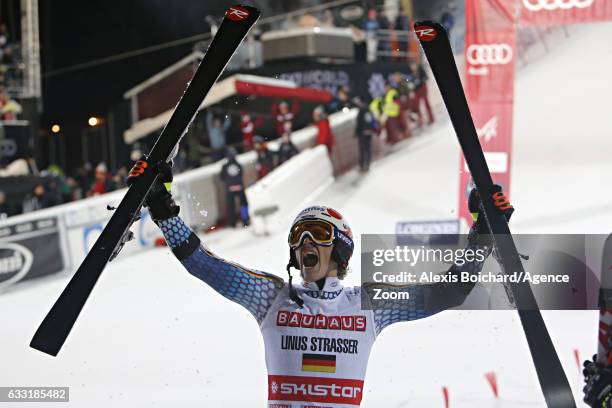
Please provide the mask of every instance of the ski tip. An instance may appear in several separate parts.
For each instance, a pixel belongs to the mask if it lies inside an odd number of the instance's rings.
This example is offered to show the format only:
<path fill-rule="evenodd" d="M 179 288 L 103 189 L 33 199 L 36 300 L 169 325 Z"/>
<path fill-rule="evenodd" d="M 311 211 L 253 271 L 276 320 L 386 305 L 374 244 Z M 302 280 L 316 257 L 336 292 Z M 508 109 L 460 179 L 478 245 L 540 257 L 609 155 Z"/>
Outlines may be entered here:
<path fill-rule="evenodd" d="M 238 4 L 228 8 L 225 14 L 225 18 L 235 22 L 253 22 L 257 20 L 260 14 L 260 10 L 252 6 L 240 4 Z"/>
<path fill-rule="evenodd" d="M 47 342 L 41 339 L 37 333 L 34 337 L 30 343 L 30 347 L 41 352 L 49 355 L 53 357 L 57 356 L 61 348 L 61 344 L 59 347 L 56 345 L 51 345 Z"/>
<path fill-rule="evenodd" d="M 416 35 L 421 43 L 433 41 L 441 35 L 446 35 L 446 31 L 442 25 L 437 22 L 429 20 L 425 20 L 423 21 L 418 21 L 414 23 L 414 30 Z"/>

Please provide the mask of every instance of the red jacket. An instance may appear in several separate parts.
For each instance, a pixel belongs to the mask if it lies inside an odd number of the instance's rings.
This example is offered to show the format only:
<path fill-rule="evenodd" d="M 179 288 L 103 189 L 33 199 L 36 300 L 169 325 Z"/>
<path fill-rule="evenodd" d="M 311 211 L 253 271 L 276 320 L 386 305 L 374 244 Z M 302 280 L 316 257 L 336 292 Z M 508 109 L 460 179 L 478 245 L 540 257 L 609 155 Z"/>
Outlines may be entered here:
<path fill-rule="evenodd" d="M 272 104 L 272 114 L 275 120 L 277 134 L 280 138 L 285 131 L 291 133 L 293 129 L 293 123 L 295 116 L 300 110 L 299 103 L 296 99 L 292 104 L 290 109 L 286 114 L 281 113 L 277 104 Z"/>
<path fill-rule="evenodd" d="M 242 133 L 243 137 L 243 145 L 245 149 L 249 150 L 253 148 L 253 137 L 255 136 L 256 130 L 261 125 L 263 121 L 263 117 L 259 117 L 254 120 L 244 121 L 240 120 L 240 129 Z"/>
<path fill-rule="evenodd" d="M 318 132 L 316 142 L 317 145 L 325 145 L 327 148 L 330 155 L 333 147 L 335 143 L 335 138 L 332 132 L 330 127 L 329 120 L 326 118 L 322 119 L 315 123 L 318 129 Z"/>

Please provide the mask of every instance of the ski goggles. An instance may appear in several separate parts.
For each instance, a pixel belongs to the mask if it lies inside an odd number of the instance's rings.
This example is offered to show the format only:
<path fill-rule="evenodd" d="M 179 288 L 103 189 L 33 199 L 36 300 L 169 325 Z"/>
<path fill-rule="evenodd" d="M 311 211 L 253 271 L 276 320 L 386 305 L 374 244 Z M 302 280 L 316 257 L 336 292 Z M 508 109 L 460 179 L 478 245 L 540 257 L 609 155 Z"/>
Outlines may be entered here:
<path fill-rule="evenodd" d="M 328 246 L 332 244 L 335 237 L 334 234 L 334 228 L 332 224 L 322 220 L 306 220 L 299 222 L 293 226 L 289 234 L 289 246 L 294 249 L 300 246 L 303 239 L 306 236 L 310 237 L 318 245 Z"/>

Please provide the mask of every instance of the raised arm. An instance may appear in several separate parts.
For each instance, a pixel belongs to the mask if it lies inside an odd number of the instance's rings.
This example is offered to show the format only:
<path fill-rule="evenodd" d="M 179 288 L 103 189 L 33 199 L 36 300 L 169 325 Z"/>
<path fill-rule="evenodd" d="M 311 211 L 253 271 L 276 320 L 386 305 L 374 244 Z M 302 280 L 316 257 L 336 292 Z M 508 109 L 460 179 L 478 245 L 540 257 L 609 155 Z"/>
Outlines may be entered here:
<path fill-rule="evenodd" d="M 370 300 L 374 299 L 379 290 L 386 292 L 404 292 L 408 294 L 407 300 L 375 300 L 372 304 L 376 332 L 379 333 L 385 328 L 393 323 L 416 320 L 430 316 L 447 309 L 461 305 L 474 287 L 475 283 L 464 283 L 460 281 L 456 283 L 440 283 L 409 285 L 389 285 L 374 283 L 364 285 L 363 289 Z M 478 274 L 491 251 L 491 247 L 484 247 L 474 243 L 469 243 L 466 249 L 477 250 L 484 250 L 486 255 L 482 261 L 467 263 L 461 266 L 454 264 L 446 271 L 450 275 L 459 276 L 461 272 L 468 272 L 472 274 Z"/>
<path fill-rule="evenodd" d="M 210 132 L 212 128 L 213 117 L 213 113 L 210 111 L 209 110 L 206 114 L 206 127 L 208 132 Z"/>
<path fill-rule="evenodd" d="M 407 292 L 409 295 L 407 300 L 376 300 L 372 305 L 376 330 L 378 334 L 386 327 L 394 323 L 419 319 L 427 317 L 447 309 L 461 305 L 474 287 L 476 283 L 462 282 L 459 278 L 456 283 L 439 283 L 404 286 L 396 285 L 366 284 L 362 287 L 369 299 L 373 299 L 376 291 L 383 288 L 385 292 Z M 472 274 L 479 274 L 487 258 L 492 252 L 488 227 L 482 214 L 480 199 L 475 189 L 470 194 L 469 205 L 474 221 L 468 237 L 468 244 L 466 250 L 479 251 L 484 254 L 483 258 L 462 265 L 454 264 L 450 267 L 447 273 L 452 276 L 459 276 L 461 272 L 468 272 Z M 495 203 L 498 210 L 509 220 L 514 210 L 501 191 L 501 187 L 495 186 L 493 193 Z"/>
<path fill-rule="evenodd" d="M 174 217 L 156 222 L 161 229 L 168 245 L 187 271 L 210 286 L 223 296 L 243 306 L 261 323 L 284 284 L 283 280 L 277 276 L 246 268 L 238 264 L 223 259 L 217 256 L 200 243 L 199 239 L 179 217 Z"/>
<path fill-rule="evenodd" d="M 271 305 L 285 284 L 282 279 L 270 274 L 246 268 L 218 257 L 202 245 L 198 237 L 178 216 L 180 208 L 176 204 L 166 186 L 172 181 L 171 167 L 166 163 L 155 165 L 150 165 L 144 161 L 139 161 L 130 172 L 128 179 L 129 184 L 145 171 L 158 171 L 160 175 L 157 182 L 153 185 L 145 201 L 145 206 L 148 207 L 152 218 L 161 229 L 168 245 L 174 254 L 189 273 L 206 283 L 226 298 L 243 306 L 261 323 Z"/>
<path fill-rule="evenodd" d="M 225 117 L 223 124 L 223 130 L 226 131 L 228 130 L 231 125 L 231 116 L 228 114 L 226 114 Z"/>

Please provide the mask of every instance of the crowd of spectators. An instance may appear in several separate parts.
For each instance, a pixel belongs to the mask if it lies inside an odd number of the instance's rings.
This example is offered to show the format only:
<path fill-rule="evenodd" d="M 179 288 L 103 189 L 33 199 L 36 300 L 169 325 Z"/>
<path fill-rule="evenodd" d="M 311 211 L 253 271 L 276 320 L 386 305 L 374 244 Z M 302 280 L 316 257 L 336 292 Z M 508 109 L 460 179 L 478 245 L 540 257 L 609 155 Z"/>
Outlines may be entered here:
<path fill-rule="evenodd" d="M 369 101 L 362 100 L 359 96 L 352 96 L 349 87 L 341 87 L 327 106 L 317 106 L 313 109 L 311 123 L 316 129 L 316 144 L 326 146 L 329 153 L 333 153 L 336 141 L 329 123 L 328 114 L 349 108 L 359 108 L 356 133 L 360 156 L 360 170 L 368 171 L 371 159 L 371 141 L 373 137 L 384 135 L 384 141 L 390 145 L 410 137 L 414 129 L 433 123 L 434 119 L 427 95 L 427 75 L 421 65 L 412 64 L 410 74 L 394 73 L 385 86 L 385 93 Z M 205 115 L 205 126 L 208 139 L 210 160 L 214 162 L 223 159 L 234 160 L 238 151 L 254 151 L 256 155 L 256 168 L 258 179 L 263 177 L 300 152 L 291 140 L 295 116 L 302 109 L 297 101 L 279 101 L 272 106 L 272 124 L 277 135 L 262 135 L 257 131 L 266 119 L 262 116 L 255 116 L 243 110 L 239 114 L 241 141 L 236 144 L 227 144 L 229 128 L 232 122 L 231 115 L 211 108 Z M 5 193 L 0 190 L 0 217 L 29 212 L 59 204 L 101 194 L 125 187 L 126 167 L 120 167 L 115 173 L 111 173 L 103 162 L 94 167 L 87 163 L 76 171 L 75 176 L 66 176 L 58 166 L 53 165 L 41 173 L 41 182 L 36 184 L 21 203 L 8 204 Z M 268 141 L 279 138 L 279 142 L 273 151 L 268 146 Z"/>
<path fill-rule="evenodd" d="M 4 145 L 6 138 L 4 125 L 6 121 L 12 121 L 18 119 L 17 115 L 22 112 L 22 106 L 8 93 L 8 87 L 18 75 L 17 62 L 15 58 L 15 48 L 19 46 L 11 40 L 6 23 L 0 21 L 0 165 L 7 164 L 7 158 L 2 155 Z"/>
<path fill-rule="evenodd" d="M 10 34 L 6 23 L 0 21 L 0 86 L 4 87 L 8 87 L 13 81 L 19 77 L 19 73 L 17 57 L 17 51 L 19 48 L 19 43 L 10 38 Z"/>
<path fill-rule="evenodd" d="M 298 100 L 279 100 L 272 104 L 270 114 L 260 114 L 243 109 L 239 112 L 209 108 L 204 115 L 204 120 L 194 126 L 201 129 L 191 143 L 186 141 L 187 149 L 183 149 L 176 159 L 178 171 L 196 167 L 226 158 L 223 178 L 233 190 L 237 190 L 235 165 L 227 167 L 227 163 L 236 163 L 237 152 L 255 151 L 256 156 L 256 169 L 258 178 L 264 177 L 299 152 L 291 139 L 297 115 L 311 118 L 310 124 L 316 128 L 316 144 L 325 146 L 331 156 L 334 152 L 336 140 L 329 123 L 328 115 L 349 108 L 358 108 L 356 135 L 359 151 L 359 168 L 366 172 L 370 167 L 372 138 L 379 137 L 390 145 L 410 137 L 414 130 L 433 123 L 434 118 L 427 94 L 427 75 L 422 66 L 410 59 L 408 73 L 396 73 L 387 78 L 384 93 L 370 100 L 362 99 L 347 86 L 339 86 L 330 104 L 317 106 L 310 112 L 305 112 Z M 101 194 L 125 187 L 126 167 L 121 167 L 113 175 L 103 162 L 94 167 L 87 162 L 71 176 L 66 176 L 55 164 L 42 173 L 40 180 L 20 203 L 8 203 L 5 192 L 0 190 L 0 217 L 27 212 Z M 383 9 L 370 9 L 364 15 L 362 21 L 351 28 L 361 31 L 367 47 L 368 60 L 398 57 L 393 51 L 403 52 L 402 57 L 409 55 L 409 44 L 383 34 L 390 31 L 409 31 L 410 17 L 400 8 L 392 22 Z M 14 52 L 5 24 L 0 24 L 0 120 L 13 120 L 22 108 L 8 96 L 3 85 L 10 75 Z M 337 17 L 329 9 L 316 16 L 305 14 L 292 23 L 300 26 L 322 25 L 338 26 Z M 238 207 L 245 205 L 242 194 L 232 194 L 232 202 L 238 201 Z M 452 15 L 447 13 L 445 24 L 452 28 Z M 268 141 L 279 139 L 274 149 L 269 148 Z M 249 221 L 241 214 L 243 225 Z M 0 125 L 0 144 L 3 137 Z M 237 128 L 240 133 L 232 134 Z"/>
<path fill-rule="evenodd" d="M 302 14 L 297 16 L 291 15 L 281 24 L 280 29 L 304 28 L 313 27 L 328 27 L 351 28 L 352 36 L 356 46 L 356 59 L 370 62 L 389 59 L 405 61 L 413 57 L 418 48 L 414 37 L 410 34 L 412 30 L 411 26 L 412 20 L 410 14 L 399 4 L 397 10 L 383 6 L 369 8 L 356 16 L 346 18 L 342 16 L 342 7 L 324 10 L 320 12 Z M 452 23 L 452 13 L 446 13 L 443 21 Z M 359 45 L 364 46 L 364 53 L 358 52 Z"/>
<path fill-rule="evenodd" d="M 17 115 L 21 113 L 22 109 L 18 102 L 12 98 L 7 90 L 14 81 L 19 75 L 18 63 L 16 59 L 16 54 L 15 50 L 19 47 L 18 43 L 11 39 L 6 23 L 0 21 L 0 119 L 3 121 L 17 119 Z"/>
<path fill-rule="evenodd" d="M 121 167 L 113 174 L 108 169 L 105 163 L 100 163 L 94 168 L 87 163 L 77 170 L 75 176 L 66 176 L 61 168 L 55 165 L 49 166 L 46 170 L 42 171 L 31 189 L 20 202 L 9 202 L 5 191 L 0 188 L 0 219 L 10 216 L 34 211 L 77 200 L 102 194 L 126 187 L 127 167 Z"/>

